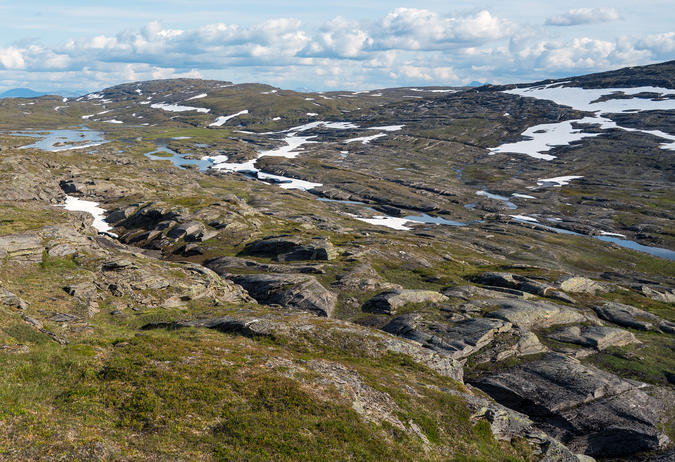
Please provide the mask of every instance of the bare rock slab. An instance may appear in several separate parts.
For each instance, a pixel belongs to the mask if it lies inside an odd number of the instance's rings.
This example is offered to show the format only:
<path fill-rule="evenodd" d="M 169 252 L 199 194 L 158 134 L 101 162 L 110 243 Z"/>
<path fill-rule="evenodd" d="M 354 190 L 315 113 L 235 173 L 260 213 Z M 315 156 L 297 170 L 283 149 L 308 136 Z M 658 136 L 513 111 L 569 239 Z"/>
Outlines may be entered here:
<path fill-rule="evenodd" d="M 424 290 L 412 290 L 403 289 L 384 292 L 375 296 L 366 302 L 363 307 L 364 311 L 385 314 L 395 314 L 399 309 L 408 304 L 419 303 L 440 303 L 448 300 L 448 298 L 439 292 Z"/>

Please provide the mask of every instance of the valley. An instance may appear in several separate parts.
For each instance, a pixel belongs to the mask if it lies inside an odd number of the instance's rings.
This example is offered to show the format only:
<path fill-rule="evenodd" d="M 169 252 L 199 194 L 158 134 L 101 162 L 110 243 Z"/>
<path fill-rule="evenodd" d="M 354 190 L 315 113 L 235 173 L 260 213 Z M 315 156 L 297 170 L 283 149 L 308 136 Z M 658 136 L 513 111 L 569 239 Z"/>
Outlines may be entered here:
<path fill-rule="evenodd" d="M 673 456 L 673 386 L 675 374 L 675 243 L 673 179 L 675 172 L 675 61 L 565 79 L 502 86 L 397 88 L 358 92 L 298 92 L 262 85 L 191 79 L 157 80 L 124 84 L 77 97 L 0 98 L 0 358 L 7 373 L 1 378 L 0 457 L 9 460 L 522 460 L 569 461 L 610 460 L 666 461 Z"/>

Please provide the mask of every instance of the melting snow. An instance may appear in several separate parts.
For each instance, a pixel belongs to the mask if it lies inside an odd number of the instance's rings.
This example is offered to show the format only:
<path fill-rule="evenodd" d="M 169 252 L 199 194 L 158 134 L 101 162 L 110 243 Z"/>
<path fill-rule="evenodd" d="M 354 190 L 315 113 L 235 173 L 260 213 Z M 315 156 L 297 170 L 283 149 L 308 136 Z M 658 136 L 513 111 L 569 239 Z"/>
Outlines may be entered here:
<path fill-rule="evenodd" d="M 404 225 L 411 221 L 403 218 L 394 217 L 390 216 L 375 216 L 371 218 L 366 218 L 351 214 L 346 214 L 358 220 L 368 223 L 381 226 L 385 226 L 393 229 L 406 231 L 412 229 Z"/>
<path fill-rule="evenodd" d="M 598 125 L 601 130 L 614 129 L 642 132 L 665 139 L 671 142 L 660 144 L 662 149 L 675 150 L 675 136 L 658 130 L 642 130 L 618 126 L 612 119 L 602 116 L 613 113 L 636 112 L 650 110 L 675 110 L 675 98 L 656 99 L 646 98 L 621 98 L 598 101 L 602 96 L 625 95 L 633 96 L 642 93 L 651 93 L 662 97 L 675 94 L 675 90 L 657 87 L 647 86 L 632 88 L 586 89 L 578 87 L 561 87 L 559 83 L 541 86 L 506 90 L 505 93 L 547 100 L 582 111 L 595 112 L 596 116 L 556 123 L 538 125 L 529 128 L 521 134 L 529 139 L 513 143 L 509 143 L 490 149 L 490 153 L 505 152 L 518 153 L 545 160 L 551 160 L 556 157 L 545 153 L 557 146 L 563 146 L 587 137 L 596 137 L 599 133 L 582 133 L 582 130 L 572 128 L 573 123 Z"/>
<path fill-rule="evenodd" d="M 371 141 L 378 138 L 386 136 L 386 134 L 382 133 L 380 133 L 375 135 L 369 136 L 359 137 L 346 140 L 344 143 L 359 142 L 363 144 L 367 144 Z"/>
<path fill-rule="evenodd" d="M 583 176 L 562 176 L 558 177 L 537 180 L 537 185 L 545 187 L 559 187 L 563 186 L 568 185 L 570 181 L 577 179 L 583 178 Z"/>
<path fill-rule="evenodd" d="M 344 129 L 359 128 L 351 122 L 331 122 L 317 121 L 288 129 L 282 132 L 270 132 L 264 134 L 288 133 L 284 139 L 286 145 L 272 150 L 264 151 L 258 153 L 258 158 L 266 156 L 278 156 L 290 158 L 294 158 L 299 154 L 298 150 L 302 145 L 315 142 L 310 140 L 315 136 L 298 136 L 298 133 L 312 129 L 321 126 L 334 129 Z M 311 189 L 315 187 L 321 186 L 321 184 L 261 172 L 255 166 L 257 158 L 241 163 L 237 163 L 227 162 L 228 156 L 215 156 L 211 157 L 207 156 L 202 159 L 213 161 L 212 169 L 246 173 L 251 174 L 262 180 L 271 180 L 276 183 L 281 187 L 287 189 Z"/>
<path fill-rule="evenodd" d="M 161 103 L 156 103 L 151 105 L 151 108 L 164 110 L 172 112 L 176 112 L 195 111 L 202 113 L 207 113 L 211 110 L 206 108 L 200 108 L 173 104 Z"/>
<path fill-rule="evenodd" d="M 602 231 L 600 231 L 600 234 L 603 236 L 613 236 L 615 237 L 626 238 L 626 235 L 618 233 L 614 233 Z"/>
<path fill-rule="evenodd" d="M 90 214 L 95 218 L 92 226 L 100 232 L 112 235 L 112 236 L 117 237 L 116 235 L 109 232 L 113 229 L 109 224 L 105 222 L 104 215 L 106 210 L 97 206 L 100 204 L 97 202 L 83 200 L 67 195 L 66 200 L 64 205 L 59 205 L 70 211 L 82 211 Z"/>
<path fill-rule="evenodd" d="M 378 130 L 390 132 L 397 131 L 401 130 L 405 125 L 392 125 L 390 126 L 369 127 L 365 128 L 368 130 Z"/>
<path fill-rule="evenodd" d="M 534 218 L 528 216 L 522 215 L 508 215 L 512 218 L 519 220 L 531 222 L 538 222 L 538 220 Z"/>
<path fill-rule="evenodd" d="M 187 101 L 204 98 L 208 96 L 208 94 L 207 93 L 204 93 L 188 98 Z"/>
<path fill-rule="evenodd" d="M 211 123 L 209 126 L 221 126 L 231 119 L 237 117 L 241 115 L 248 114 L 249 112 L 248 110 L 244 110 L 234 114 L 226 116 L 221 116 L 217 118 L 215 122 Z"/>

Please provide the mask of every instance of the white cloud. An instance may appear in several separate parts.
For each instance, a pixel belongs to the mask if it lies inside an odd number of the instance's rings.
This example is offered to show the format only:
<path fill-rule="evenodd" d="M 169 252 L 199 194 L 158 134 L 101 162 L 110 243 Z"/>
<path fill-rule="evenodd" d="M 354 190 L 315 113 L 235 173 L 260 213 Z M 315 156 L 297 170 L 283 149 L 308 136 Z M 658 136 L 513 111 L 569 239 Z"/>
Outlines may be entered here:
<path fill-rule="evenodd" d="M 398 8 L 384 17 L 381 23 L 375 47 L 383 49 L 428 50 L 476 45 L 508 36 L 512 29 L 511 23 L 495 16 L 485 10 L 472 15 L 456 17 L 445 17 L 428 10 L 405 8 Z"/>
<path fill-rule="evenodd" d="M 322 27 L 317 35 L 309 43 L 305 49 L 301 51 L 300 55 L 305 56 L 333 56 L 347 58 L 355 58 L 361 56 L 364 49 L 372 46 L 373 40 L 366 31 L 362 30 L 357 23 L 339 17 L 334 19 Z"/>
<path fill-rule="evenodd" d="M 656 56 L 663 59 L 672 59 L 675 52 L 675 32 L 670 32 L 668 33 L 657 34 L 648 36 L 638 41 L 636 45 L 637 48 L 645 50 L 649 50 Z"/>
<path fill-rule="evenodd" d="M 550 28 L 513 23 L 486 10 L 450 16 L 424 9 L 398 8 L 370 22 L 358 22 L 338 17 L 314 29 L 293 18 L 278 18 L 247 26 L 219 23 L 184 29 L 171 28 L 155 21 L 135 30 L 125 30 L 115 34 L 96 34 L 69 40 L 59 46 L 47 47 L 31 43 L 0 47 L 0 77 L 6 85 L 17 81 L 40 89 L 70 87 L 94 90 L 123 81 L 193 76 L 239 81 L 257 81 L 294 88 L 310 86 L 315 89 L 344 88 L 377 88 L 408 85 L 458 85 L 473 81 L 508 82 L 535 80 L 641 64 L 672 58 L 675 48 L 675 31 L 636 38 L 628 36 L 600 39 L 589 34 L 575 36 L 571 27 L 563 37 L 556 28 L 555 40 Z M 602 13 L 592 10 L 571 10 L 565 16 L 569 22 L 618 16 L 615 11 Z"/>
<path fill-rule="evenodd" d="M 601 23 L 619 20 L 620 16 L 616 9 L 612 8 L 579 8 L 577 9 L 572 9 L 565 13 L 547 18 L 545 24 L 556 26 L 571 26 L 584 24 Z"/>
<path fill-rule="evenodd" d="M 13 47 L 7 48 L 0 48 L 0 65 L 5 69 L 21 69 L 25 67 L 25 62 L 21 51 Z"/>

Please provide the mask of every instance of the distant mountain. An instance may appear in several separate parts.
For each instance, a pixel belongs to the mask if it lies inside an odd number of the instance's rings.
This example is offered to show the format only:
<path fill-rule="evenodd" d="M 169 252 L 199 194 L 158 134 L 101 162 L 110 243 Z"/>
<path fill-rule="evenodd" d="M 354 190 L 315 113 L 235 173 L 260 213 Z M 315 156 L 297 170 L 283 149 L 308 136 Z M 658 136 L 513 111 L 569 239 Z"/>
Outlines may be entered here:
<path fill-rule="evenodd" d="M 28 88 L 14 88 L 16 89 L 11 89 L 4 92 L 0 94 L 0 98 L 31 98 L 43 96 L 49 94 L 44 92 L 38 92 Z"/>
<path fill-rule="evenodd" d="M 76 97 L 85 93 L 85 90 L 64 90 L 48 92 L 43 92 L 35 91 L 31 89 L 27 88 L 14 88 L 6 91 L 0 94 L 0 98 L 32 98 L 39 97 L 47 95 L 57 95 L 67 97 Z"/>

